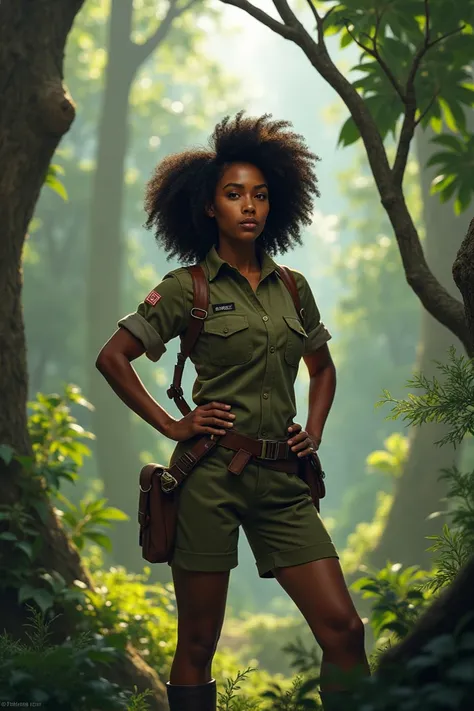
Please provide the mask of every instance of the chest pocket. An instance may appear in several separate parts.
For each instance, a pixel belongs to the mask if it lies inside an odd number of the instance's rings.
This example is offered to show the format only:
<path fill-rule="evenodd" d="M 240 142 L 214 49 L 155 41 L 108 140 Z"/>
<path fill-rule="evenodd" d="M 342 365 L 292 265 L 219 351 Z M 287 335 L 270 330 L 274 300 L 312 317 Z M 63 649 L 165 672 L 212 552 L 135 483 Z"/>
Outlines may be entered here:
<path fill-rule="evenodd" d="M 252 357 L 252 344 L 247 316 L 238 314 L 225 314 L 206 319 L 203 327 L 207 344 L 207 354 L 211 363 L 216 365 L 227 366 L 239 365 L 249 362 Z"/>
<path fill-rule="evenodd" d="M 287 327 L 287 338 L 285 350 L 285 360 L 289 365 L 297 367 L 304 351 L 305 340 L 308 336 L 304 328 L 298 318 L 294 317 L 283 317 Z"/>

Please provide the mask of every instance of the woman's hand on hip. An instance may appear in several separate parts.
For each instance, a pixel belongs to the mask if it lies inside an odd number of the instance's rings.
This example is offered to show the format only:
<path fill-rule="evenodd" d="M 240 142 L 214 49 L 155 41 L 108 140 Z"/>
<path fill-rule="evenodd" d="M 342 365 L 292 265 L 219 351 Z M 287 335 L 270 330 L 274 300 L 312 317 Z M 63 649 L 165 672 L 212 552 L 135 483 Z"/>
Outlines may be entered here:
<path fill-rule="evenodd" d="M 177 441 L 184 441 L 198 435 L 211 435 L 220 436 L 225 435 L 228 430 L 232 428 L 235 417 L 230 411 L 231 406 L 223 403 L 216 402 L 212 402 L 206 405 L 199 406 L 179 420 L 172 422 L 166 434 L 171 439 Z"/>
<path fill-rule="evenodd" d="M 298 457 L 302 457 L 307 456 L 317 451 L 321 442 L 321 438 L 311 436 L 303 429 L 301 425 L 295 423 L 287 429 L 290 434 L 290 438 L 288 441 L 292 451 L 298 455 Z"/>

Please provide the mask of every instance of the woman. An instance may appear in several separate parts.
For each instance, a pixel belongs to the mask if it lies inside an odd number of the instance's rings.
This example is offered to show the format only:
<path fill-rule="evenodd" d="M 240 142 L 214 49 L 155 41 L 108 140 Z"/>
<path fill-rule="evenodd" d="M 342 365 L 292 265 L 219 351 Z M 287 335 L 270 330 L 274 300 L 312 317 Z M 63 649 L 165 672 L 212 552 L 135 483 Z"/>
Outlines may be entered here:
<path fill-rule="evenodd" d="M 239 113 L 232 121 L 227 118 L 215 127 L 209 150 L 192 150 L 166 158 L 157 167 L 146 193 L 147 228 L 154 228 L 158 244 L 185 263 L 200 262 L 209 281 L 210 305 L 203 329 L 191 357 L 198 375 L 193 389 L 194 410 L 182 418 L 174 419 L 147 393 L 130 362 L 145 354 L 156 362 L 166 349 L 165 343 L 186 331 L 193 303 L 191 275 L 184 267 L 170 272 L 133 312 L 118 322 L 120 327 L 97 356 L 97 367 L 123 401 L 161 434 L 177 442 L 173 461 L 204 435 L 223 436 L 230 430 L 258 441 L 280 440 L 291 458 L 304 457 L 318 449 L 335 392 L 335 369 L 326 343 L 331 337 L 323 324 L 309 285 L 302 274 L 293 270 L 304 312 L 304 329 L 270 255 L 301 243 L 300 227 L 311 223 L 313 196 L 319 195 L 313 166 L 317 159 L 286 121 L 272 121 L 269 115 L 254 119 Z M 323 651 L 322 696 L 327 709 L 345 692 L 327 680 L 329 664 L 343 670 L 359 668 L 368 674 L 362 623 L 356 612 L 343 579 L 336 550 L 312 502 L 307 484 L 297 476 L 276 470 L 274 461 L 251 458 L 240 473 L 230 466 L 236 453 L 218 445 L 194 470 L 181 488 L 175 551 L 171 564 L 178 609 L 178 641 L 167 689 L 171 711 L 215 711 L 217 690 L 210 669 L 223 623 L 230 570 L 237 566 L 237 538 L 240 524 L 248 537 L 260 577 L 275 577 L 301 611 Z M 302 356 L 310 374 L 308 419 L 305 429 L 292 421 L 296 413 L 294 383 Z"/>

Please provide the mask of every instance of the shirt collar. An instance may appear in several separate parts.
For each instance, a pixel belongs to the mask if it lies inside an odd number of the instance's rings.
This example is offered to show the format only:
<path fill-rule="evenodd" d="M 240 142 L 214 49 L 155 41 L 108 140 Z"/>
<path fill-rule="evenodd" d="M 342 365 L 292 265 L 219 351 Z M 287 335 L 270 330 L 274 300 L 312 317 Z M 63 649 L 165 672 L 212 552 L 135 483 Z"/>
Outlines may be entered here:
<path fill-rule="evenodd" d="M 219 256 L 214 245 L 204 259 L 208 273 L 208 279 L 211 283 L 216 278 L 222 267 L 225 263 L 231 269 L 233 268 Z M 265 279 L 266 277 L 277 269 L 277 265 L 265 251 L 261 247 L 259 251 L 261 258 L 261 264 L 262 268 L 261 273 L 261 280 Z"/>

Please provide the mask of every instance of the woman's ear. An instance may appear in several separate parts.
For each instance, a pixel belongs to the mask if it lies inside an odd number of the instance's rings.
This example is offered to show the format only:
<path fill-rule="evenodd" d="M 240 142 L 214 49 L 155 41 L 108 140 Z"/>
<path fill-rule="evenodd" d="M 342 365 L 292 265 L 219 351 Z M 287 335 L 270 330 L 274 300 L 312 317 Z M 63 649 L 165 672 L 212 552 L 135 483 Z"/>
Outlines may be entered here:
<path fill-rule="evenodd" d="M 208 205 L 205 210 L 208 217 L 213 218 L 215 217 L 215 213 L 213 205 Z"/>

